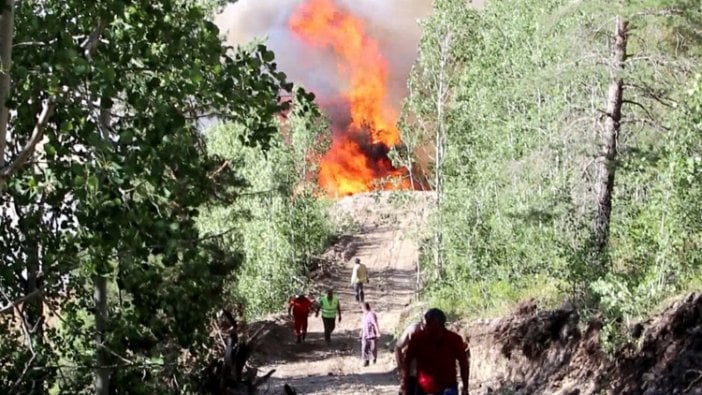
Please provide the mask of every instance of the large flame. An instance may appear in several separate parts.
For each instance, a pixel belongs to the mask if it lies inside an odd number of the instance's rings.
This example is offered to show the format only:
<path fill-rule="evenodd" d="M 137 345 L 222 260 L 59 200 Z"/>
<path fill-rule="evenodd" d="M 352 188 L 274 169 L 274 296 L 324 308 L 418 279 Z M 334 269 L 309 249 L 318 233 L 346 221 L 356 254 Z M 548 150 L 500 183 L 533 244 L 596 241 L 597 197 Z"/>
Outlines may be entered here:
<path fill-rule="evenodd" d="M 406 175 L 405 169 L 395 169 L 387 156 L 388 148 L 400 142 L 399 132 L 395 125 L 397 114 L 387 103 L 387 63 L 382 55 L 377 41 L 367 36 L 363 22 L 339 7 L 331 0 L 307 0 L 295 11 L 289 21 L 289 28 L 310 46 L 331 50 L 336 57 L 339 77 L 346 82 L 341 94 L 348 107 L 352 122 L 340 125 L 332 118 L 333 138 L 330 149 L 323 157 L 320 164 L 319 183 L 330 195 L 347 195 L 371 190 L 379 186 L 385 188 L 409 188 L 409 181 L 403 177 L 399 182 L 378 181 L 387 177 L 401 177 Z"/>

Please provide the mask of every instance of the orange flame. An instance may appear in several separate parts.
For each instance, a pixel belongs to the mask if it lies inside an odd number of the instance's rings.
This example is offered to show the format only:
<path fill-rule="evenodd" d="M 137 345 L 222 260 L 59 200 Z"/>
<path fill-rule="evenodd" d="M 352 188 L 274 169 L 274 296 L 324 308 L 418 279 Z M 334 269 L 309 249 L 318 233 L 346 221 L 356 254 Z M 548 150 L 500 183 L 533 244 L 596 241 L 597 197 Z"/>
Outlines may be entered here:
<path fill-rule="evenodd" d="M 379 179 L 391 176 L 405 176 L 406 170 L 394 168 L 387 156 L 388 148 L 400 143 L 400 135 L 395 123 L 398 114 L 386 104 L 387 90 L 387 63 L 382 55 L 377 41 L 367 36 L 363 22 L 340 8 L 331 0 L 308 0 L 299 7 L 289 20 L 289 28 L 310 46 L 332 50 L 337 59 L 337 68 L 340 78 L 347 79 L 347 88 L 342 94 L 344 100 L 348 103 L 351 122 L 348 126 L 333 126 L 334 135 L 330 149 L 321 159 L 318 183 L 331 195 L 347 195 L 372 190 Z M 403 178 L 398 185 L 388 182 L 381 186 L 386 189 L 409 187 L 409 181 Z"/>

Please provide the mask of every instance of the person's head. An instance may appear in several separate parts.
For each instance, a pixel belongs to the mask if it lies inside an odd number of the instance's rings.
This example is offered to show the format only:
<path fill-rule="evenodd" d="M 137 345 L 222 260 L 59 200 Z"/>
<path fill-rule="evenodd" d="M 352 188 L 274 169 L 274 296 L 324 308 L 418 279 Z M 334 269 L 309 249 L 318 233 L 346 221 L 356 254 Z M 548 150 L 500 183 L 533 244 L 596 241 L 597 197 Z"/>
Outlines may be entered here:
<path fill-rule="evenodd" d="M 446 321 L 447 321 L 446 316 L 443 311 L 437 308 L 431 308 L 424 313 L 423 326 L 427 332 L 435 334 L 441 333 L 445 329 Z"/>
<path fill-rule="evenodd" d="M 363 309 L 366 311 L 371 311 L 371 307 L 369 303 L 367 302 L 366 301 L 363 305 Z"/>
<path fill-rule="evenodd" d="M 356 257 L 355 260 L 355 264 L 360 264 L 361 262 L 360 258 Z"/>
<path fill-rule="evenodd" d="M 333 290 L 332 288 L 328 288 L 326 294 L 328 298 L 334 297 L 333 296 Z"/>
<path fill-rule="evenodd" d="M 305 297 L 304 291 L 300 290 L 298 290 L 295 295 L 296 300 L 297 299 L 301 299 Z"/>

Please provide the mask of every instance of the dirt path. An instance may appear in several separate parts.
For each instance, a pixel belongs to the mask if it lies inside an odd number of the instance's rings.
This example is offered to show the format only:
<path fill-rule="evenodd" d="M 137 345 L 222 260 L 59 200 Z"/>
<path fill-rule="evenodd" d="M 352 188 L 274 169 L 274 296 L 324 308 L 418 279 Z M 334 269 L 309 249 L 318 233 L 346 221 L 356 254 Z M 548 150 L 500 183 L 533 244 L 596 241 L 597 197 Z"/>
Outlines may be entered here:
<path fill-rule="evenodd" d="M 415 287 L 416 266 L 418 251 L 415 234 L 417 226 L 425 222 L 430 193 L 413 193 L 410 201 L 397 202 L 390 193 L 357 195 L 340 200 L 336 206 L 337 214 L 349 214 L 360 227 L 359 232 L 344 239 L 343 247 L 337 246 L 337 261 L 328 277 L 319 281 L 319 288 L 332 285 L 339 295 L 342 309 L 342 321 L 333 333 L 331 345 L 324 344 L 321 318 L 310 317 L 307 344 L 295 344 L 289 324 L 280 318 L 268 338 L 261 372 L 277 369 L 270 383 L 269 393 L 278 393 L 285 382 L 294 387 L 302 394 L 397 394 L 398 382 L 391 345 L 401 319 L 401 314 L 411 302 Z M 368 266 L 371 280 L 366 290 L 366 299 L 377 313 L 382 334 L 377 364 L 361 367 L 359 334 L 362 308 L 356 302 L 349 284 L 353 257 L 357 256 Z"/>

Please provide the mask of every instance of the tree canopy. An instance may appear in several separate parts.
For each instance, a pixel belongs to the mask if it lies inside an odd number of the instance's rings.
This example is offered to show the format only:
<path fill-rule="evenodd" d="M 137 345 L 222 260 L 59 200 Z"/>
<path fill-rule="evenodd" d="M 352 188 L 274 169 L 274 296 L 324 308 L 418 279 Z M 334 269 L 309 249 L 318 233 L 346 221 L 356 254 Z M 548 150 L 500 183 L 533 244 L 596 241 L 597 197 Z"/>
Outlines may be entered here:
<path fill-rule="evenodd" d="M 223 250 L 218 243 L 223 234 L 209 233 L 196 226 L 201 210 L 208 205 L 233 203 L 251 174 L 240 170 L 247 165 L 208 149 L 204 126 L 213 120 L 236 123 L 241 146 L 264 151 L 279 145 L 279 114 L 289 109 L 292 86 L 277 68 L 273 53 L 262 44 L 240 49 L 223 46 L 217 27 L 207 18 L 211 11 L 195 1 L 170 0 L 155 2 L 103 1 L 99 5 L 78 1 L 7 1 L 0 22 L 0 42 L 3 70 L 0 92 L 6 99 L 0 108 L 0 120 L 4 117 L 0 155 L 1 216 L 0 221 L 0 289 L 2 293 L 2 347 L 0 387 L 3 393 L 82 393 L 95 382 L 95 393 L 108 394 L 110 379 L 116 388 L 130 388 L 130 393 L 180 392 L 175 383 L 184 383 L 207 338 L 209 322 L 227 280 L 244 258 L 238 253 Z M 145 381 L 143 373 L 146 368 L 153 372 Z"/>

